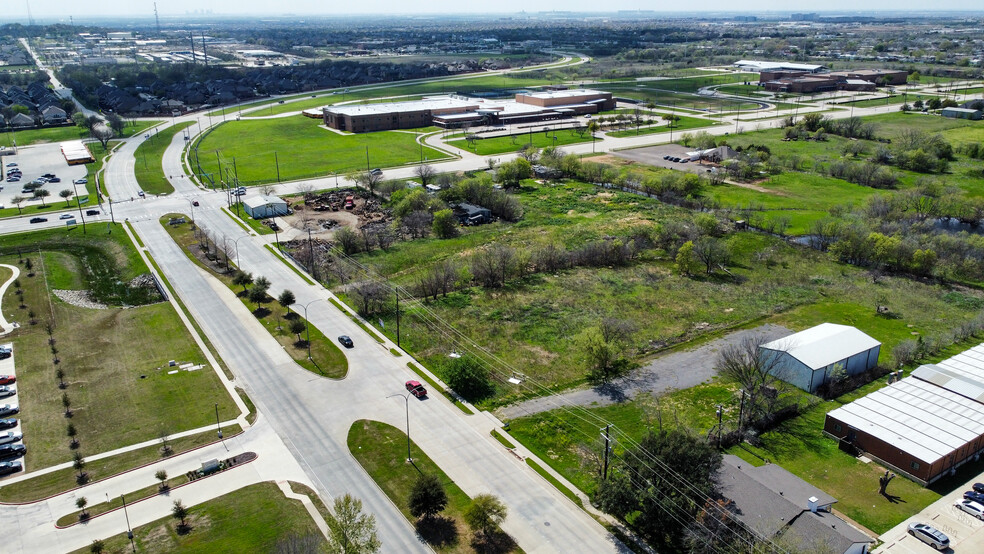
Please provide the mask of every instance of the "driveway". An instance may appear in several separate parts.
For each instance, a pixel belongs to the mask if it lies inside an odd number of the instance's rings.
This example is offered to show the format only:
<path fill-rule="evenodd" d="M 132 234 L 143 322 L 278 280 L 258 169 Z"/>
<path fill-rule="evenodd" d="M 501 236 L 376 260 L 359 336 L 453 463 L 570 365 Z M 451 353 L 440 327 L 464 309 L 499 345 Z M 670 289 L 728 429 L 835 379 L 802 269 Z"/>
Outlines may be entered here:
<path fill-rule="evenodd" d="M 629 400 L 640 393 L 658 394 L 669 391 L 690 388 L 709 380 L 716 375 L 715 365 L 718 352 L 726 346 L 738 343 L 749 336 L 765 341 L 783 337 L 792 334 L 790 330 L 779 325 L 767 324 L 756 328 L 737 331 L 689 350 L 678 350 L 657 357 L 641 368 L 610 383 L 587 389 L 576 390 L 552 397 L 533 399 L 499 409 L 498 414 L 502 419 L 517 418 L 566 406 L 602 406 Z"/>

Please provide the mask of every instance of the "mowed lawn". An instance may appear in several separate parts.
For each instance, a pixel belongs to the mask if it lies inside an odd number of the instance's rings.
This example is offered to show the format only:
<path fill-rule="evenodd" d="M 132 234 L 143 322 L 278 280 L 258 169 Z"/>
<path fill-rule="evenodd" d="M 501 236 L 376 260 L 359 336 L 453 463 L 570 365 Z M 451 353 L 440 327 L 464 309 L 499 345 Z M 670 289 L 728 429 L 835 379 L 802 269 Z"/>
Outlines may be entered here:
<path fill-rule="evenodd" d="M 263 482 L 248 486 L 189 508 L 187 522 L 191 529 L 186 535 L 177 533 L 178 521 L 169 515 L 153 522 L 133 529 L 137 552 L 160 553 L 178 552 L 211 554 L 215 553 L 284 552 L 293 550 L 278 550 L 278 544 L 292 536 L 313 536 L 317 545 L 324 546 L 325 540 L 315 523 L 300 501 L 287 498 L 274 482 Z M 120 554 L 130 552 L 130 546 L 125 531 L 104 539 L 105 553 Z M 170 492 L 170 497 L 177 500 L 181 499 L 181 488 Z M 89 546 L 76 550 L 74 554 L 90 553 Z M 231 471 L 249 471 L 249 469 L 235 469 Z"/>
<path fill-rule="evenodd" d="M 220 179 L 230 182 L 237 176 L 240 182 L 247 185 L 278 181 L 278 162 L 280 181 L 329 176 L 334 172 L 366 171 L 367 163 L 373 168 L 384 168 L 398 166 L 418 161 L 423 156 L 431 160 L 446 159 L 447 155 L 426 146 L 422 147 L 415 141 L 417 134 L 391 131 L 341 135 L 320 127 L 320 121 L 302 116 L 275 119 L 230 121 L 220 125 L 197 145 L 197 155 L 203 172 L 215 174 L 217 184 Z M 193 151 L 191 163 L 198 170 Z M 219 161 L 222 171 L 219 175 Z"/>
<path fill-rule="evenodd" d="M 464 139 L 458 139 L 447 142 L 449 144 L 482 156 L 516 152 L 527 144 L 531 143 L 538 148 L 543 148 L 555 145 L 559 147 L 564 145 L 588 142 L 592 140 L 590 134 L 586 133 L 580 135 L 569 129 L 559 129 L 547 132 L 543 130 L 507 136 L 488 138 L 480 138 L 471 143 Z"/>
<path fill-rule="evenodd" d="M 233 419 L 240 414 L 211 367 L 169 374 L 168 360 L 205 364 L 205 359 L 168 302 L 125 308 L 95 309 L 73 306 L 55 297 L 50 290 L 83 288 L 80 258 L 49 244 L 42 243 L 40 256 L 36 249 L 24 258 L 31 260 L 34 276 L 29 276 L 25 261 L 19 283 L 24 293 L 24 307 L 19 307 L 15 286 L 8 289 L 3 299 L 3 307 L 22 326 L 7 337 L 13 341 L 18 387 L 15 403 L 19 403 L 28 450 L 26 464 L 29 471 L 69 461 L 73 458 L 65 428 L 70 421 L 77 428 L 82 446 L 80 451 L 86 456 L 157 438 L 161 429 L 172 433 L 214 424 L 216 402 L 221 420 Z M 98 245 L 114 262 L 119 272 L 107 277 L 126 281 L 147 271 L 118 226 L 107 239 L 89 235 L 87 243 Z M 51 231 L 47 240 L 73 240 L 78 231 Z M 66 418 L 62 401 L 63 393 L 69 397 L 73 416 Z M 58 367 L 65 372 L 66 389 L 61 390 L 55 372 Z M 53 354 L 45 325 L 51 324 L 57 352 Z M 0 259 L 11 265 L 20 264 L 17 254 L 7 254 Z M 0 244 L 12 245 L 15 239 L 6 238 Z"/>
<path fill-rule="evenodd" d="M 0 146 L 11 146 L 15 141 L 18 146 L 86 139 L 89 137 L 88 131 L 73 125 L 60 127 L 53 127 L 38 129 L 29 129 L 11 132 L 0 132 Z M 142 132 L 149 127 L 161 122 L 157 120 L 137 120 L 134 125 L 127 125 L 123 130 L 123 138 Z"/>
<path fill-rule="evenodd" d="M 137 148 L 135 155 L 134 173 L 141 188 L 149 194 L 168 194 L 174 191 L 173 187 L 166 178 L 163 172 L 162 159 L 164 152 L 171 143 L 174 136 L 183 129 L 191 126 L 194 122 L 189 121 L 168 128 L 154 134 Z"/>

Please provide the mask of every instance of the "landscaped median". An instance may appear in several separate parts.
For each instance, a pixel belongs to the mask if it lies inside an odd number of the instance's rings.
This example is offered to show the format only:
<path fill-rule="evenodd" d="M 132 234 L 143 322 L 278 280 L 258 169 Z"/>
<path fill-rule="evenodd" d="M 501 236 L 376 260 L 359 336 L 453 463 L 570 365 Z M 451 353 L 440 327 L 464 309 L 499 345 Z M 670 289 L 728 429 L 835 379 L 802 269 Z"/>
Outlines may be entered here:
<path fill-rule="evenodd" d="M 438 552 L 445 553 L 473 552 L 471 546 L 476 544 L 476 534 L 465 524 L 467 511 L 473 501 L 447 475 L 414 444 L 410 442 L 410 452 L 413 463 L 407 463 L 407 435 L 398 429 L 382 422 L 367 420 L 358 420 L 350 428 L 347 442 L 350 451 L 366 471 L 415 528 L 423 540 Z M 418 518 L 411 514 L 410 497 L 415 484 L 423 476 L 434 476 L 443 488 L 447 496 L 447 505 L 440 514 L 430 517 Z M 496 552 L 520 551 L 511 538 L 500 530 L 496 529 L 492 538 L 486 537 L 486 544 L 491 544 L 494 538 L 496 546 L 510 545 Z"/>
<path fill-rule="evenodd" d="M 253 276 L 254 282 L 249 284 L 235 284 L 234 260 L 225 256 L 220 246 L 214 243 L 206 230 L 197 228 L 182 214 L 171 213 L 162 217 L 161 222 L 167 231 L 193 261 L 231 289 L 271 335 L 300 366 L 318 375 L 331 378 L 344 378 L 348 369 L 347 359 L 342 351 L 318 329 L 307 322 L 293 308 L 281 305 L 278 300 L 267 295 L 263 301 L 257 302 L 248 295 L 250 285 L 261 279 L 260 275 Z M 171 224 L 179 220 L 184 222 Z"/>
<path fill-rule="evenodd" d="M 145 140 L 136 150 L 134 171 L 137 181 L 142 189 L 149 194 L 168 194 L 173 192 L 174 188 L 169 182 L 163 170 L 162 159 L 165 151 L 170 145 L 175 135 L 180 131 L 195 123 L 190 121 L 181 123 L 151 134 L 149 139 Z"/>

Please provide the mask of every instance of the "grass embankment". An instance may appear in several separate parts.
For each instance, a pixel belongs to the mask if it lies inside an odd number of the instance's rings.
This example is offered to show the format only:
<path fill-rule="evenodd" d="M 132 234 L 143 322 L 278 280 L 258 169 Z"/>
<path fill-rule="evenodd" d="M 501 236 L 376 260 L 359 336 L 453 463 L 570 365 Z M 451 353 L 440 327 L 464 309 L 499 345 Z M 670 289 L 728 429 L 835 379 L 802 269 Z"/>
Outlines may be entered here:
<path fill-rule="evenodd" d="M 237 175 L 242 185 L 278 182 L 278 163 L 280 181 L 329 176 L 333 172 L 365 171 L 368 151 L 370 165 L 374 168 L 394 167 L 417 161 L 423 156 L 432 161 L 447 158 L 446 154 L 425 146 L 421 149 L 412 133 L 388 131 L 347 135 L 340 135 L 320 127 L 317 120 L 299 116 L 281 119 L 229 121 L 220 125 L 198 144 L 202 172 L 220 175 L 216 152 L 221 163 L 221 178 L 230 183 Z"/>
<path fill-rule="evenodd" d="M 341 378 L 345 376 L 348 368 L 347 359 L 342 351 L 317 328 L 307 323 L 298 313 L 280 306 L 274 297 L 260 306 L 244 296 L 242 287 L 233 284 L 234 246 L 232 247 L 233 257 L 226 261 L 224 254 L 216 258 L 214 245 L 210 246 L 213 259 L 209 259 L 201 249 L 190 222 L 177 225 L 168 224 L 169 219 L 177 217 L 188 218 L 182 214 L 167 214 L 161 218 L 161 223 L 172 237 L 185 251 L 194 262 L 207 270 L 235 293 L 257 319 L 284 348 L 287 353 L 302 367 L 318 375 L 331 378 Z M 290 320 L 299 320 L 307 324 L 307 329 L 301 334 L 306 338 L 309 332 L 311 359 L 308 358 L 308 349 L 305 341 L 299 340 L 297 336 L 289 331 Z M 280 291 L 269 291 L 272 296 L 279 296 Z M 254 274 L 254 279 L 261 276 Z"/>
<path fill-rule="evenodd" d="M 323 546 L 326 541 L 300 501 L 286 498 L 274 482 L 264 482 L 249 486 L 189 508 L 187 522 L 190 528 L 189 532 L 179 533 L 177 527 L 178 521 L 169 516 L 133 529 L 137 550 L 141 552 L 173 552 L 210 554 L 216 552 L 278 552 L 291 536 L 312 537 L 316 545 Z M 129 552 L 130 546 L 125 533 L 120 533 L 104 540 L 106 553 L 121 553 Z M 72 554 L 84 554 L 91 550 L 85 546 Z M 171 495 L 180 500 L 180 490 Z"/>
<path fill-rule="evenodd" d="M 347 442 L 349 450 L 376 483 L 424 538 L 436 551 L 444 553 L 473 552 L 470 546 L 473 536 L 463 519 L 463 513 L 472 500 L 449 477 L 412 442 L 410 448 L 413 464 L 406 463 L 407 451 L 406 434 L 394 427 L 384 423 L 368 420 L 357 420 L 350 429 Z M 445 521 L 430 524 L 419 522 L 411 515 L 408 500 L 412 486 L 421 475 L 434 475 L 441 481 L 448 497 L 448 503 L 441 515 Z"/>
<path fill-rule="evenodd" d="M 134 155 L 135 159 L 134 172 L 138 183 L 144 191 L 150 194 L 171 194 L 174 190 L 163 170 L 162 160 L 165 150 L 170 146 L 175 135 L 195 123 L 190 121 L 178 124 L 153 134 L 138 147 Z"/>
<path fill-rule="evenodd" d="M 72 460 L 66 429 L 70 422 L 78 429 L 82 455 L 90 455 L 157 438 L 162 428 L 172 433 L 214 424 L 216 402 L 222 419 L 234 419 L 240 413 L 212 370 L 206 368 L 169 374 L 168 360 L 204 364 L 204 357 L 169 303 L 160 302 L 155 289 L 129 287 L 128 281 L 148 271 L 122 230 L 116 226 L 109 235 L 92 233 L 83 237 L 78 229 L 56 229 L 0 238 L 4 262 L 14 265 L 21 263 L 14 251 L 26 251 L 19 281 L 24 294 L 21 308 L 15 286 L 8 289 L 2 302 L 22 326 L 8 335 L 14 344 L 22 422 L 29 446 L 25 465 L 30 471 Z M 91 291 L 94 298 L 112 306 L 108 309 L 81 308 L 62 301 L 51 292 L 56 289 Z M 72 418 L 65 417 L 63 394 L 70 400 Z M 56 370 L 63 369 L 65 388 L 60 388 Z M 51 324 L 53 345 L 45 328 Z M 26 259 L 31 259 L 32 269 L 28 271 Z M 62 487 L 72 487 L 73 479 Z"/>
<path fill-rule="evenodd" d="M 547 131 L 531 128 L 529 132 L 506 136 L 487 138 L 478 138 L 472 142 L 462 139 L 452 140 L 447 143 L 481 156 L 515 152 L 531 143 L 538 148 L 543 148 L 555 145 L 559 147 L 564 145 L 588 142 L 592 140 L 590 134 L 586 133 L 580 134 L 571 129 L 559 129 Z"/>
<path fill-rule="evenodd" d="M 0 133 L 0 146 L 11 146 L 15 143 L 19 146 L 24 146 L 78 140 L 84 140 L 89 138 L 88 130 L 72 125 L 71 126 L 53 127 L 38 129 L 29 129 Z M 148 128 L 161 122 L 157 120 L 138 120 L 132 125 L 126 125 L 120 138 L 126 138 L 143 132 Z M 99 146 L 98 143 L 89 144 L 90 149 L 94 146 Z"/>

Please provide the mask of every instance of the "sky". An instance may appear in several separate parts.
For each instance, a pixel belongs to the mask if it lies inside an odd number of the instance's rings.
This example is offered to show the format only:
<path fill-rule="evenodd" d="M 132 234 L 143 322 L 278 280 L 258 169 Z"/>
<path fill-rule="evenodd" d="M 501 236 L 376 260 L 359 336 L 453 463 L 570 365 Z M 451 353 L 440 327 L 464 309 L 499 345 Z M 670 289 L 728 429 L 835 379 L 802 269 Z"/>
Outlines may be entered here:
<path fill-rule="evenodd" d="M 856 10 L 862 4 L 867 11 L 882 10 L 972 10 L 975 3 L 964 0 L 936 0 L 931 6 L 920 0 L 870 0 L 860 3 L 856 0 L 827 0 L 821 4 L 811 0 L 746 0 L 738 4 L 731 0 L 704 0 L 696 4 L 689 2 L 655 2 L 651 0 L 617 0 L 600 3 L 596 0 L 570 0 L 532 4 L 527 0 L 501 0 L 477 2 L 463 2 L 459 0 L 433 0 L 409 3 L 401 0 L 365 0 L 356 3 L 328 2 L 321 0 L 282 0 L 275 2 L 268 0 L 157 0 L 157 10 L 162 16 L 181 15 L 208 10 L 214 15 L 281 14 L 305 14 L 336 15 L 358 13 L 370 14 L 501 13 L 517 13 L 536 5 L 535 10 L 597 11 L 601 5 L 607 10 L 639 10 L 672 11 L 693 13 L 697 5 L 703 12 L 716 11 L 821 11 Z M 28 3 L 35 19 L 51 20 L 73 16 L 80 19 L 94 16 L 141 15 L 154 16 L 154 0 L 90 0 L 84 3 L 73 0 L 5 0 L 0 20 L 26 19 Z"/>
<path fill-rule="evenodd" d="M 616 0 L 605 2 L 594 0 L 546 0 L 534 4 L 526 0 L 500 0 L 464 3 L 460 0 L 434 0 L 410 2 L 399 0 L 365 0 L 356 3 L 328 2 L 321 0 L 283 0 L 272 2 L 268 0 L 157 0 L 160 16 L 177 16 L 208 10 L 214 15 L 285 14 L 339 15 L 356 13 L 374 14 L 507 13 L 517 13 L 526 9 L 532 11 L 598 11 L 600 6 L 609 11 L 642 9 L 669 12 L 673 11 L 693 13 L 698 5 L 702 11 L 777 11 L 782 12 L 856 10 L 863 4 L 863 10 L 972 10 L 975 3 L 964 0 L 938 0 L 929 5 L 921 0 L 870 0 L 860 3 L 856 0 L 827 0 L 821 4 L 811 0 L 745 0 L 738 5 L 732 0 L 704 0 L 698 3 L 686 2 L 655 2 L 651 0 Z M 100 16 L 114 16 L 153 15 L 153 0 L 91 0 L 84 2 L 73 0 L 5 0 L 0 20 L 8 21 L 27 20 L 28 3 L 31 13 L 36 20 L 68 19 L 70 15 L 78 19 Z"/>

